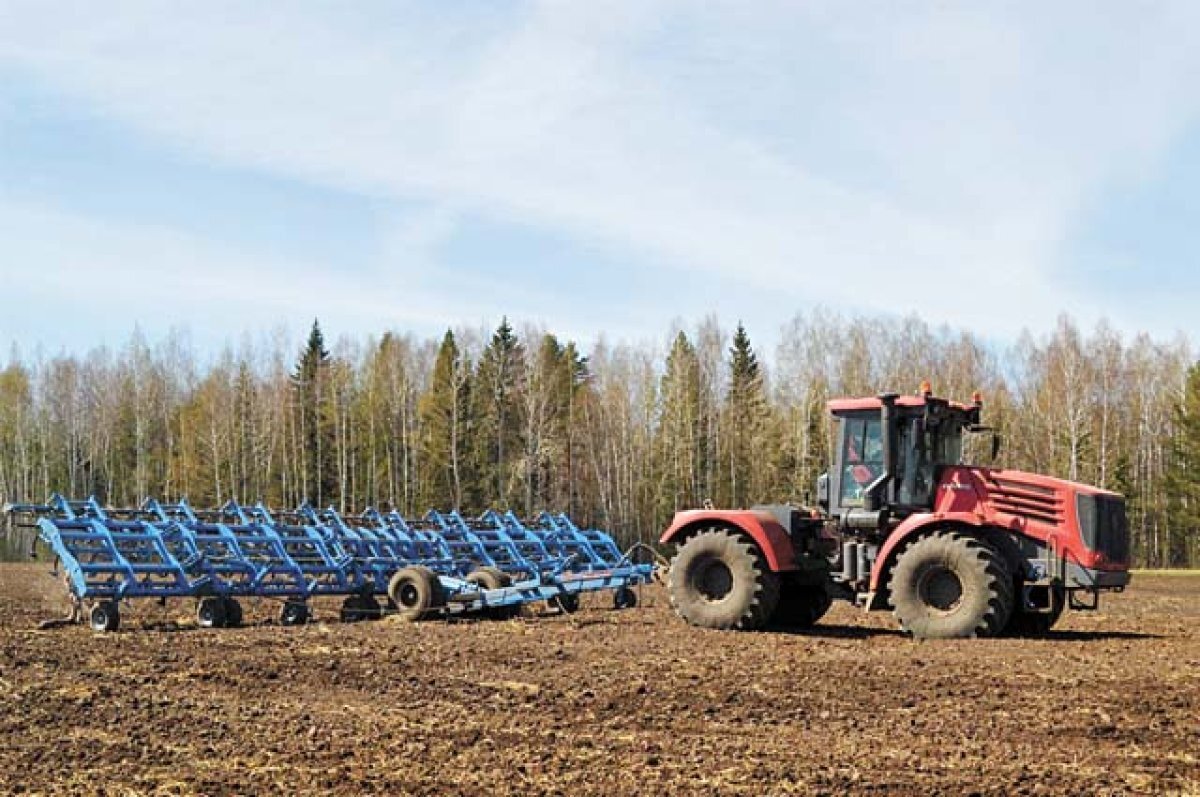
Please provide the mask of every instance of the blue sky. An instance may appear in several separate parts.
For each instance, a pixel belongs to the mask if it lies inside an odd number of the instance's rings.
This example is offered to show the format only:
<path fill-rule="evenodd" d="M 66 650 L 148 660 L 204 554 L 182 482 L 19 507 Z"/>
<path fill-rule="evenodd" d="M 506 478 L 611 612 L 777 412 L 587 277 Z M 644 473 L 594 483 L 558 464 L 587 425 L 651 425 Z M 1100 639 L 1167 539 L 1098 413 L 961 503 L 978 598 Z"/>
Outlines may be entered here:
<path fill-rule="evenodd" d="M 492 326 L 504 314 L 578 338 L 663 338 L 672 319 L 696 320 L 713 311 L 769 341 L 792 314 L 820 305 L 852 313 L 916 313 L 933 323 L 969 326 L 998 341 L 1050 329 L 1059 313 L 1161 336 L 1197 333 L 1193 298 L 1200 294 L 1197 188 L 1200 176 L 1200 7 L 1194 3 L 931 4 L 744 2 L 293 3 L 289 4 L 123 2 L 112 4 L 0 0 L 0 269 L 5 295 L 0 342 L 53 351 L 124 342 L 136 323 L 151 339 L 184 325 L 203 349 L 284 325 L 298 334 L 318 315 L 331 334 L 360 335 L 392 328 L 432 334 L 449 325 Z"/>

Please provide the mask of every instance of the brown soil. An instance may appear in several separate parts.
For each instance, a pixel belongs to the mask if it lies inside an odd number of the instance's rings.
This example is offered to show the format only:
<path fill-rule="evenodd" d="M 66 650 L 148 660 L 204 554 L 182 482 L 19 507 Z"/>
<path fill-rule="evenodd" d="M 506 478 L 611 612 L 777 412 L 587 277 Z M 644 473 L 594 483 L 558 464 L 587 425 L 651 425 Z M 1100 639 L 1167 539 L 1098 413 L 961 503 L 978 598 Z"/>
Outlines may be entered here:
<path fill-rule="evenodd" d="M 66 608 L 61 589 L 41 565 L 0 565 L 0 790 L 4 793 L 150 794 L 748 794 L 1200 794 L 1200 576 L 1141 576 L 1128 593 L 1110 597 L 1100 613 L 1069 613 L 1051 639 L 915 643 L 895 633 L 890 618 L 837 605 L 819 628 L 805 634 L 709 632 L 690 628 L 671 614 L 657 588 L 646 588 L 639 610 L 615 612 L 597 595 L 572 617 L 546 613 L 509 621 L 338 624 L 335 604 L 321 606 L 318 623 L 302 629 L 275 625 L 276 604 L 246 605 L 251 628 L 199 631 L 185 602 L 131 607 L 118 634 L 97 635 L 80 626 L 39 632 L 36 624 Z"/>

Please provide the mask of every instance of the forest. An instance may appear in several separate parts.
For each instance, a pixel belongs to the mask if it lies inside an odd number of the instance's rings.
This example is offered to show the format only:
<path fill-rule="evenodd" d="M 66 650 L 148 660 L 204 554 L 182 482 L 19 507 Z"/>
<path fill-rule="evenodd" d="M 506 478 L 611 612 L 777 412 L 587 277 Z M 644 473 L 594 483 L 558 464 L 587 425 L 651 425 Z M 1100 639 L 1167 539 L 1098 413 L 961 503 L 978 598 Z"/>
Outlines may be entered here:
<path fill-rule="evenodd" d="M 794 316 L 778 333 L 773 351 L 759 352 L 742 323 L 729 330 L 714 316 L 688 326 L 677 321 L 658 342 L 610 342 L 601 336 L 587 350 L 533 325 L 518 330 L 505 319 L 495 330 L 454 329 L 433 340 L 398 330 L 363 339 L 341 336 L 330 344 L 317 321 L 300 346 L 280 332 L 200 357 L 183 330 L 150 342 L 137 330 L 120 350 L 100 346 L 86 353 L 27 356 L 15 348 L 0 374 L 0 500 L 40 500 L 54 491 L 129 506 L 150 495 L 212 506 L 230 499 L 290 508 L 306 501 L 350 512 L 391 505 L 412 516 L 431 508 L 557 510 L 627 541 L 653 539 L 675 510 L 709 501 L 719 505 L 814 501 L 815 482 L 828 458 L 830 427 L 824 404 L 832 396 L 914 391 L 928 378 L 939 395 L 966 400 L 978 389 L 985 399 L 985 419 L 1002 430 L 1004 445 L 997 464 L 1088 482 L 1127 495 L 1136 562 L 1145 567 L 1200 567 L 1200 476 L 1200 372 L 1189 340 L 1127 336 L 1103 322 L 1088 331 L 1064 315 L 1050 332 L 999 345 L 962 330 L 932 327 L 918 318 L 856 317 L 820 310 Z"/>

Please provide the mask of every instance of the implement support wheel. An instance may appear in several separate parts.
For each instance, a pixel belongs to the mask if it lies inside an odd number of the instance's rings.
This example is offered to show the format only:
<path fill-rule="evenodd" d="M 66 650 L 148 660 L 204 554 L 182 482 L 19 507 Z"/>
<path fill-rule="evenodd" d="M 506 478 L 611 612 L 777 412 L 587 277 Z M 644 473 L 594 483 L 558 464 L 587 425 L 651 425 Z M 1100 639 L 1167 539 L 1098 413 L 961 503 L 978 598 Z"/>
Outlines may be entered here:
<path fill-rule="evenodd" d="M 309 607 L 306 603 L 299 601 L 286 601 L 283 606 L 280 613 L 280 623 L 284 626 L 297 626 L 302 625 L 308 622 L 310 618 L 310 611 Z"/>
<path fill-rule="evenodd" d="M 572 614 L 578 611 L 580 607 L 580 597 L 579 593 L 569 592 L 564 592 L 552 597 L 549 602 L 550 605 L 565 614 Z"/>
<path fill-rule="evenodd" d="M 370 620 L 380 619 L 382 615 L 382 607 L 373 595 L 353 595 L 344 600 L 340 613 L 341 622 L 349 623 Z"/>
<path fill-rule="evenodd" d="M 98 632 L 114 632 L 118 630 L 120 622 L 118 604 L 113 601 L 100 601 L 91 608 L 89 621 L 92 630 Z"/>
<path fill-rule="evenodd" d="M 227 599 L 215 596 L 207 596 L 200 599 L 197 608 L 197 622 L 201 628 L 223 628 L 227 625 L 226 603 Z"/>
<path fill-rule="evenodd" d="M 417 621 L 428 618 L 445 605 L 445 596 L 441 583 L 435 573 L 426 567 L 415 566 L 402 569 L 395 573 L 389 583 L 388 594 L 397 607 L 397 615 L 402 619 L 408 621 Z"/>
<path fill-rule="evenodd" d="M 483 566 L 468 574 L 465 580 L 474 585 L 481 591 L 497 590 L 511 586 L 512 582 L 512 576 L 494 567 Z M 484 609 L 485 616 L 494 619 L 509 619 L 519 614 L 521 609 L 519 605 L 507 605 L 505 606 L 491 606 Z"/>
<path fill-rule="evenodd" d="M 632 589 L 628 587 L 621 587 L 613 593 L 613 601 L 614 609 L 619 610 L 634 608 L 638 605 L 638 597 L 636 592 Z"/>
<path fill-rule="evenodd" d="M 241 626 L 244 618 L 242 606 L 238 601 L 232 598 L 224 598 L 225 627 L 236 628 Z"/>

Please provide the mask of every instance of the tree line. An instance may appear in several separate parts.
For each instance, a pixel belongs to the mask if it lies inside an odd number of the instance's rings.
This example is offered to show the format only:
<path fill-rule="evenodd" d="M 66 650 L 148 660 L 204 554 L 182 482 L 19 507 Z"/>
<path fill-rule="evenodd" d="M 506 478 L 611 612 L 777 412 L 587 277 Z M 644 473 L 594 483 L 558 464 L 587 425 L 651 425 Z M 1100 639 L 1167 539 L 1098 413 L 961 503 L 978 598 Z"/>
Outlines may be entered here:
<path fill-rule="evenodd" d="M 678 508 L 814 500 L 815 482 L 829 458 L 830 430 L 824 402 L 835 396 L 915 391 L 921 380 L 931 378 L 939 395 L 963 398 L 981 390 L 988 422 L 1001 427 L 1006 444 L 997 463 L 1090 483 L 1127 495 L 1136 560 L 1147 567 L 1200 565 L 1200 375 L 1189 341 L 1122 335 L 1103 322 L 1087 333 L 1065 315 L 1047 335 L 1024 334 L 1012 345 L 997 347 L 966 331 L 932 327 L 919 319 L 848 317 L 820 310 L 795 317 L 784 326 L 769 361 L 760 356 L 743 324 L 728 331 L 712 316 L 690 327 L 676 324 L 660 344 L 597 342 L 587 351 L 542 329 L 515 330 L 506 319 L 493 331 L 449 330 L 438 340 L 395 331 L 362 340 L 341 337 L 331 350 L 317 322 L 298 352 L 281 336 L 224 350 L 202 363 L 180 332 L 152 345 L 137 331 L 123 349 L 27 358 L 15 351 L 0 374 L 0 500 L 39 500 L 54 491 L 128 505 L 152 495 L 211 506 L 232 499 L 288 507 L 305 501 L 349 511 L 388 505 L 412 516 L 435 506 L 475 512 L 492 506 L 530 515 L 543 508 L 568 512 L 583 524 L 609 529 L 624 541 L 652 539 Z"/>

